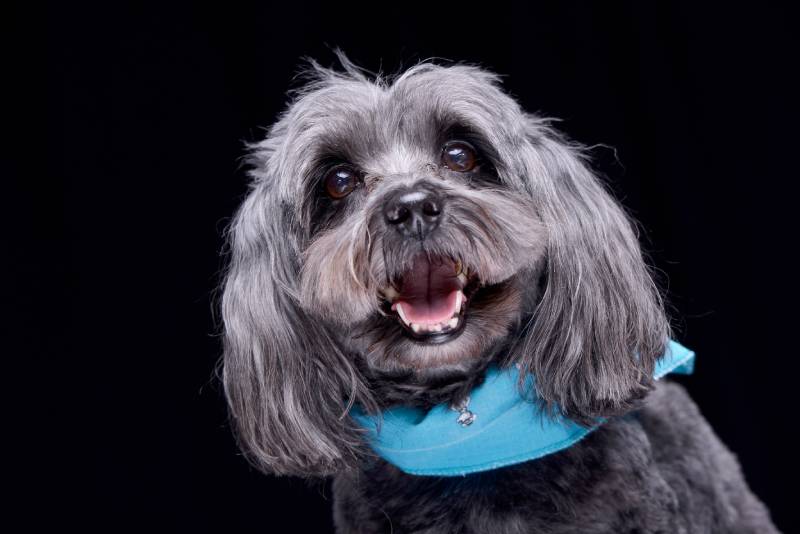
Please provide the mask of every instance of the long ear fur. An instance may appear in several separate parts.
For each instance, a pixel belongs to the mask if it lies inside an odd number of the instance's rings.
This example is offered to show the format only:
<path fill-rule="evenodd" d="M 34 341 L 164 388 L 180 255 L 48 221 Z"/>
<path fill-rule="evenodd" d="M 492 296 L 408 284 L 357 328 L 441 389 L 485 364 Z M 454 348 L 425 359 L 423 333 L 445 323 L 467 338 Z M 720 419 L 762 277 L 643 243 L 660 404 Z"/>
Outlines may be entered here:
<path fill-rule="evenodd" d="M 297 303 L 296 286 L 298 245 L 292 229 L 290 211 L 269 190 L 268 179 L 257 180 L 230 227 L 230 260 L 222 300 L 222 316 L 224 323 L 224 356 L 223 379 L 231 416 L 239 444 L 249 459 L 262 470 L 281 474 L 310 475 L 329 474 L 351 466 L 360 454 L 362 440 L 347 413 L 350 404 L 356 400 L 367 406 L 371 405 L 366 388 L 350 360 L 342 352 L 326 328 L 310 319 Z"/>
<path fill-rule="evenodd" d="M 587 424 L 596 417 L 622 413 L 628 410 L 652 388 L 654 363 L 664 350 L 670 331 L 659 293 L 643 260 L 637 239 L 630 221 L 585 164 L 579 150 L 566 142 L 542 120 L 529 117 L 527 172 L 539 178 L 531 180 L 532 194 L 540 199 L 542 220 L 548 231 L 548 242 L 545 289 L 532 318 L 511 356 L 536 377 L 537 391 L 549 407 Z"/>

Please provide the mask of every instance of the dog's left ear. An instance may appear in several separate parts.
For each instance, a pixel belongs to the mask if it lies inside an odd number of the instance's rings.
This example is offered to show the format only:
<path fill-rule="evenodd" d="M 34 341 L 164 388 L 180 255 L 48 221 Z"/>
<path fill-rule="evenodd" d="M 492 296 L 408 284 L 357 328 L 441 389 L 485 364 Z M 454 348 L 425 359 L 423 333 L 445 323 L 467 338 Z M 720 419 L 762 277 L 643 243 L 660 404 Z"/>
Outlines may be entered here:
<path fill-rule="evenodd" d="M 661 298 L 644 261 L 632 223 L 587 166 L 579 150 L 569 144 L 543 121 L 528 116 L 526 154 L 522 164 L 548 233 L 547 258 L 544 274 L 546 281 L 541 298 L 530 322 L 509 357 L 535 376 L 537 391 L 549 408 L 556 408 L 565 415 L 587 424 L 596 417 L 625 413 L 653 387 L 652 373 L 656 359 L 662 354 L 671 333 Z"/>

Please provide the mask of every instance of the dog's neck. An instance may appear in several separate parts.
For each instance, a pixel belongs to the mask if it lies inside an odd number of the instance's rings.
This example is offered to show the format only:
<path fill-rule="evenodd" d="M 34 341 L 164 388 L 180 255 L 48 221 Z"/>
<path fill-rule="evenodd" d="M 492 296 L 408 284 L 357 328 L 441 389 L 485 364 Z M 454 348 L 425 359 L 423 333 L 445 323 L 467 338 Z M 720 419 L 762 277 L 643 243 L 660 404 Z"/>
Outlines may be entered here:
<path fill-rule="evenodd" d="M 484 381 L 486 370 L 492 363 L 496 363 L 507 348 L 506 342 L 492 348 L 481 358 L 468 368 L 442 373 L 422 373 L 410 371 L 380 371 L 372 369 L 361 369 L 382 409 L 397 405 L 409 406 L 427 409 L 439 404 L 458 404 L 467 397 L 472 390 Z"/>

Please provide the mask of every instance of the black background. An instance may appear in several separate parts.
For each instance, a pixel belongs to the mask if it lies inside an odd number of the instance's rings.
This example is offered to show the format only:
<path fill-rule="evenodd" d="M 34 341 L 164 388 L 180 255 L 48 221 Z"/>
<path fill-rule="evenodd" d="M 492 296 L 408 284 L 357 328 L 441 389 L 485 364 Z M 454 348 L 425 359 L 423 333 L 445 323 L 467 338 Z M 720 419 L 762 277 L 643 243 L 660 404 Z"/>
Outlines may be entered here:
<path fill-rule="evenodd" d="M 595 166 L 644 229 L 643 245 L 662 275 L 679 339 L 698 353 L 696 374 L 683 380 L 718 434 L 739 457 L 751 487 L 770 506 L 777 524 L 788 533 L 799 529 L 791 483 L 797 463 L 793 432 L 797 386 L 795 220 L 794 185 L 798 158 L 795 13 L 762 3 L 749 7 L 698 7 L 691 3 L 528 3 L 524 6 L 384 3 L 360 9 L 286 2 L 279 5 L 197 5 L 54 7 L 47 12 L 49 126 L 39 154 L 62 178 L 64 225 L 48 235 L 64 239 L 68 298 L 54 331 L 64 334 L 58 355 L 72 363 L 83 379 L 68 386 L 82 407 L 63 429 L 89 458 L 58 498 L 75 498 L 82 523 L 112 531 L 142 528 L 202 532 L 329 532 L 330 488 L 325 484 L 263 476 L 250 469 L 235 450 L 214 370 L 221 350 L 211 303 L 221 267 L 222 230 L 246 191 L 243 141 L 257 140 L 282 109 L 303 55 L 334 64 L 330 47 L 339 46 L 359 65 L 391 72 L 432 56 L 477 63 L 505 75 L 505 86 L 527 109 L 563 119 L 559 126 L 574 139 L 593 146 Z M 50 256 L 33 256 L 27 268 L 47 278 Z"/>

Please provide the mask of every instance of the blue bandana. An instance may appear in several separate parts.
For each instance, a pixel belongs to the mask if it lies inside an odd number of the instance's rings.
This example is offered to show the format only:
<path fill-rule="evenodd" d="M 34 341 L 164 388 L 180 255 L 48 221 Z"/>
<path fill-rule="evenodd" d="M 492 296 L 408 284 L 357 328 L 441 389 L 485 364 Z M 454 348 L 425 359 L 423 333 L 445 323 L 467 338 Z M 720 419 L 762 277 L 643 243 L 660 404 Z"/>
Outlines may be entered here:
<path fill-rule="evenodd" d="M 378 416 L 369 416 L 356 406 L 351 412 L 355 420 L 366 430 L 372 447 L 377 454 L 406 473 L 431 476 L 456 476 L 490 470 L 539 458 L 571 446 L 598 427 L 603 421 L 590 428 L 582 426 L 569 419 L 549 417 L 539 409 L 532 409 L 531 399 L 525 398 L 518 387 L 519 372 L 516 368 L 500 369 L 492 366 L 487 372 L 485 381 L 471 392 L 468 400 L 461 406 L 438 405 L 429 410 L 399 406 L 388 409 Z M 693 370 L 694 352 L 671 340 L 665 353 L 657 363 L 653 377 L 658 379 L 670 373 L 690 374 Z M 532 386 L 532 376 L 525 385 Z"/>

